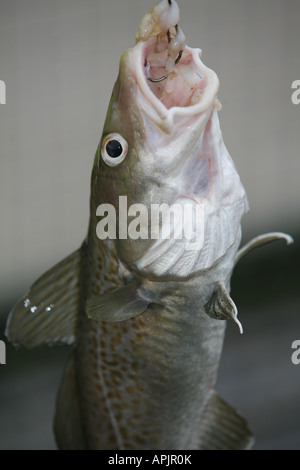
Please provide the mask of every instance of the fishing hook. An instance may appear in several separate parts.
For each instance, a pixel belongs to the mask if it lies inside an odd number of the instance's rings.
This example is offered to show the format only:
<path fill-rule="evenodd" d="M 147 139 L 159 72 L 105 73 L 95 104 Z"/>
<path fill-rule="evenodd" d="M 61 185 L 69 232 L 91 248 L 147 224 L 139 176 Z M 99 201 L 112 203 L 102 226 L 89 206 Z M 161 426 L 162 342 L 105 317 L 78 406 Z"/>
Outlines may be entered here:
<path fill-rule="evenodd" d="M 155 79 L 151 78 L 149 75 L 149 66 L 147 60 L 148 59 L 145 59 L 145 63 L 144 65 L 146 69 L 146 75 L 148 80 L 153 83 L 158 83 L 164 81 L 167 77 L 167 75 L 165 75 L 159 78 Z M 181 50 L 178 54 L 178 55 L 175 61 L 175 66 L 179 63 L 181 59 L 183 54 L 183 50 Z M 168 44 L 170 44 L 172 39 L 171 38 L 170 30 L 168 30 L 167 33 Z M 175 27 L 176 33 L 178 33 L 178 24 L 176 24 Z M 172 5 L 172 0 L 168 0 L 169 5 Z"/>
<path fill-rule="evenodd" d="M 178 64 L 181 59 L 183 54 L 183 50 L 181 50 L 178 55 L 175 61 L 175 66 Z"/>
<path fill-rule="evenodd" d="M 153 83 L 158 83 L 164 81 L 167 77 L 167 75 L 165 75 L 159 78 L 155 79 L 151 78 L 149 75 L 149 67 L 147 62 L 145 59 L 145 65 L 144 65 L 146 69 L 146 74 L 148 81 L 149 81 Z M 183 50 L 181 50 L 178 55 L 175 61 L 175 66 L 179 63 L 181 59 L 183 54 Z"/>
<path fill-rule="evenodd" d="M 167 75 L 164 75 L 163 77 L 156 79 L 151 78 L 149 75 L 149 65 L 146 58 L 145 59 L 144 66 L 146 70 L 146 76 L 149 81 L 153 83 L 157 83 L 162 81 L 166 79 L 167 77 Z"/>
<path fill-rule="evenodd" d="M 167 78 L 167 75 L 165 75 L 162 77 L 157 79 L 153 79 L 149 77 L 146 78 L 150 81 L 150 82 L 155 83 L 161 82 Z"/>

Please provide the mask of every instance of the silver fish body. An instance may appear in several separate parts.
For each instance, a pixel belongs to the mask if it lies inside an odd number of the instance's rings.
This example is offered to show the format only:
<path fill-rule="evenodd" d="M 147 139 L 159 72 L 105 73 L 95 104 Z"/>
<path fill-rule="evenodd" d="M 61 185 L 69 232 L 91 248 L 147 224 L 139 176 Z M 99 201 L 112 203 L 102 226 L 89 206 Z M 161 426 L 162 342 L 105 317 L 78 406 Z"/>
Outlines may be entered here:
<path fill-rule="evenodd" d="M 184 35 L 179 27 L 179 10 L 175 0 L 162 0 L 142 21 L 134 48 L 124 53 L 121 59 L 119 76 L 114 88 L 101 140 L 95 156 L 91 183 L 90 222 L 87 236 L 81 248 L 39 278 L 11 312 L 7 324 L 6 334 L 14 344 L 29 347 L 45 344 L 65 343 L 74 345 L 64 373 L 57 399 L 54 428 L 58 447 L 64 449 L 245 449 L 251 446 L 253 439 L 245 420 L 220 398 L 214 390 L 227 319 L 233 319 L 242 331 L 235 304 L 230 297 L 230 280 L 235 263 L 252 248 L 282 238 L 292 242 L 289 236 L 278 233 L 258 237 L 240 251 L 241 217 L 249 210 L 245 190 L 223 141 L 217 113 L 220 107 L 217 97 L 219 82 L 216 74 L 200 61 L 201 50 L 186 47 Z M 169 237 L 150 237 L 149 226 L 135 220 L 135 229 L 140 225 L 140 236 L 129 237 L 129 226 L 139 211 L 152 217 L 152 208 L 162 205 L 183 209 L 187 203 L 193 209 L 202 207 L 200 227 L 194 217 L 184 218 L 184 226 L 191 232 L 202 231 L 192 248 L 184 237 L 175 237 L 176 219 Z M 99 237 L 99 218 L 110 211 L 107 221 L 113 236 Z M 164 217 L 154 227 L 160 235 L 165 231 L 166 223 Z M 126 197 L 126 212 L 123 204 Z"/>
<path fill-rule="evenodd" d="M 215 382 L 224 337 L 225 323 L 209 318 L 204 306 L 211 297 L 217 284 L 222 280 L 228 283 L 229 274 L 232 269 L 236 247 L 231 249 L 231 260 L 223 260 L 209 272 L 186 281 L 145 282 L 145 286 L 160 304 L 152 303 L 142 315 L 119 323 L 95 323 L 88 320 L 83 310 L 78 323 L 75 355 L 82 419 L 86 427 L 87 447 L 99 449 L 198 449 L 200 444 L 200 427 L 202 413 Z M 116 263 L 115 280 L 109 280 L 117 286 L 123 282 L 118 276 Z M 89 273 L 95 281 L 101 273 L 98 269 L 92 273 L 89 268 Z M 92 279 L 87 285 L 93 285 Z"/>

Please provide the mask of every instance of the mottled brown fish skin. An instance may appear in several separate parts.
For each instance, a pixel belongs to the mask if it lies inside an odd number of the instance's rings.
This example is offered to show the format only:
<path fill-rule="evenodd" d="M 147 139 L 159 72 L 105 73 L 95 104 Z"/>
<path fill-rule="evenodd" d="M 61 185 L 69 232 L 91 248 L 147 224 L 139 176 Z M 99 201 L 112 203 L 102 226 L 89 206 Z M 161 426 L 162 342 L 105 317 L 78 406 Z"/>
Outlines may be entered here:
<path fill-rule="evenodd" d="M 54 429 L 57 444 L 60 449 L 139 450 L 248 449 L 254 440 L 245 420 L 214 391 L 227 319 L 234 319 L 242 334 L 242 326 L 237 317 L 237 308 L 229 295 L 231 275 L 236 262 L 252 249 L 278 239 L 293 240 L 290 236 L 278 232 L 259 236 L 238 251 L 241 238 L 241 219 L 249 208 L 245 190 L 224 143 L 217 113 L 221 109 L 217 98 L 219 78 L 200 61 L 200 50 L 188 48 L 179 25 L 179 10 L 176 1 L 161 0 L 141 22 L 136 46 L 122 54 L 118 78 L 114 88 L 92 172 L 89 231 L 82 247 L 43 274 L 12 310 L 7 321 L 6 336 L 17 346 L 35 347 L 44 344 L 74 344 L 57 396 Z M 155 222 L 161 237 L 144 236 L 148 228 L 134 220 L 141 230 L 138 236 L 123 236 L 129 226 L 123 203 L 124 198 L 129 209 L 136 205 L 151 214 L 154 206 L 202 208 L 201 212 L 184 218 L 184 228 L 198 236 L 191 247 L 186 238 L 162 236 L 169 221 Z M 103 204 L 115 211 L 115 234 L 105 241 L 97 238 L 97 208 Z M 160 71 L 163 54 L 168 75 L 158 80 L 152 78 Z M 172 75 L 179 80 L 169 88 Z M 169 96 L 165 102 L 161 90 Z M 174 220 L 173 236 L 177 228 Z"/>
<path fill-rule="evenodd" d="M 82 421 L 87 449 L 197 449 L 198 431 L 202 412 L 210 389 L 214 386 L 223 340 L 225 322 L 210 319 L 204 312 L 203 305 L 210 294 L 205 293 L 205 298 L 201 299 L 199 281 L 192 280 L 184 290 L 179 282 L 157 283 L 163 291 L 161 296 L 168 308 L 151 305 L 145 314 L 129 320 L 117 323 L 98 323 L 87 318 L 84 309 L 85 299 L 123 285 L 124 281 L 118 274 L 119 268 L 118 260 L 112 244 L 101 241 L 96 236 L 96 217 L 91 216 L 90 228 L 86 243 L 82 246 L 82 303 L 77 330 L 76 349 L 76 370 Z M 95 208 L 91 206 L 91 214 L 95 214 Z M 93 196 L 90 203 L 94 206 Z M 211 282 L 211 292 L 214 286 Z"/>

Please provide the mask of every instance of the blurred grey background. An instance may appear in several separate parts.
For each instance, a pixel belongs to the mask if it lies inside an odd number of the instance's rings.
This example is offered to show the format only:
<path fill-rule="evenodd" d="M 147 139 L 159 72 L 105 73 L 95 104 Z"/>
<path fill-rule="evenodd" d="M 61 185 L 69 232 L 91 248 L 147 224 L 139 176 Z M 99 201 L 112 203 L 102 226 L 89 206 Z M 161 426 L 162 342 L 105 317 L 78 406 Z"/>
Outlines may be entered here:
<path fill-rule="evenodd" d="M 221 81 L 219 97 L 223 105 L 220 117 L 225 143 L 231 153 L 247 192 L 252 211 L 243 219 L 244 242 L 261 233 L 280 230 L 294 235 L 295 245 L 287 248 L 283 242 L 263 248 L 244 259 L 236 269 L 232 282 L 232 294 L 238 306 L 245 333 L 241 337 L 235 325 L 228 325 L 217 390 L 246 416 L 256 436 L 256 449 L 300 449 L 300 367 L 291 363 L 291 343 L 300 337 L 299 284 L 300 188 L 300 106 L 293 105 L 291 84 L 300 78 L 300 0 L 180 0 L 181 23 L 190 46 L 203 48 L 203 62 L 216 71 Z M 0 339 L 5 340 L 3 331 L 6 317 L 11 307 L 39 275 L 79 246 L 87 231 L 90 175 L 94 155 L 100 136 L 113 84 L 117 76 L 120 56 L 125 49 L 132 47 L 141 17 L 155 4 L 150 0 L 0 0 L 0 79 L 6 82 L 6 104 L 0 107 Z M 55 449 L 51 428 L 55 396 L 68 348 L 43 348 L 33 351 L 15 350 L 7 344 L 7 364 L 0 367 L 0 449 Z"/>

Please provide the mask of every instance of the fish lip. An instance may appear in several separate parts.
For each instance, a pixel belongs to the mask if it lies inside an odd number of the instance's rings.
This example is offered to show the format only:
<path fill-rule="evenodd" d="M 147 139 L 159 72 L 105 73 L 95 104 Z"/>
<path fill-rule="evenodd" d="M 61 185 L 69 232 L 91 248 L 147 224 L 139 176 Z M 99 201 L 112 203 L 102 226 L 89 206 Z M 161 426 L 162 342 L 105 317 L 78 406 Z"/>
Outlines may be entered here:
<path fill-rule="evenodd" d="M 202 51 L 198 48 L 192 48 L 185 45 L 185 51 L 191 54 L 194 64 L 198 69 L 206 82 L 202 97 L 199 103 L 185 107 L 175 106 L 168 109 L 152 91 L 145 73 L 145 65 L 146 49 L 148 49 L 152 41 L 154 42 L 156 38 L 152 38 L 147 41 L 138 43 L 133 49 L 132 60 L 133 69 L 137 86 L 140 93 L 139 100 L 140 106 L 150 119 L 156 123 L 161 128 L 167 132 L 170 132 L 174 126 L 175 117 L 191 118 L 204 113 L 213 108 L 220 85 L 218 77 L 216 73 L 203 64 L 201 57 Z"/>

